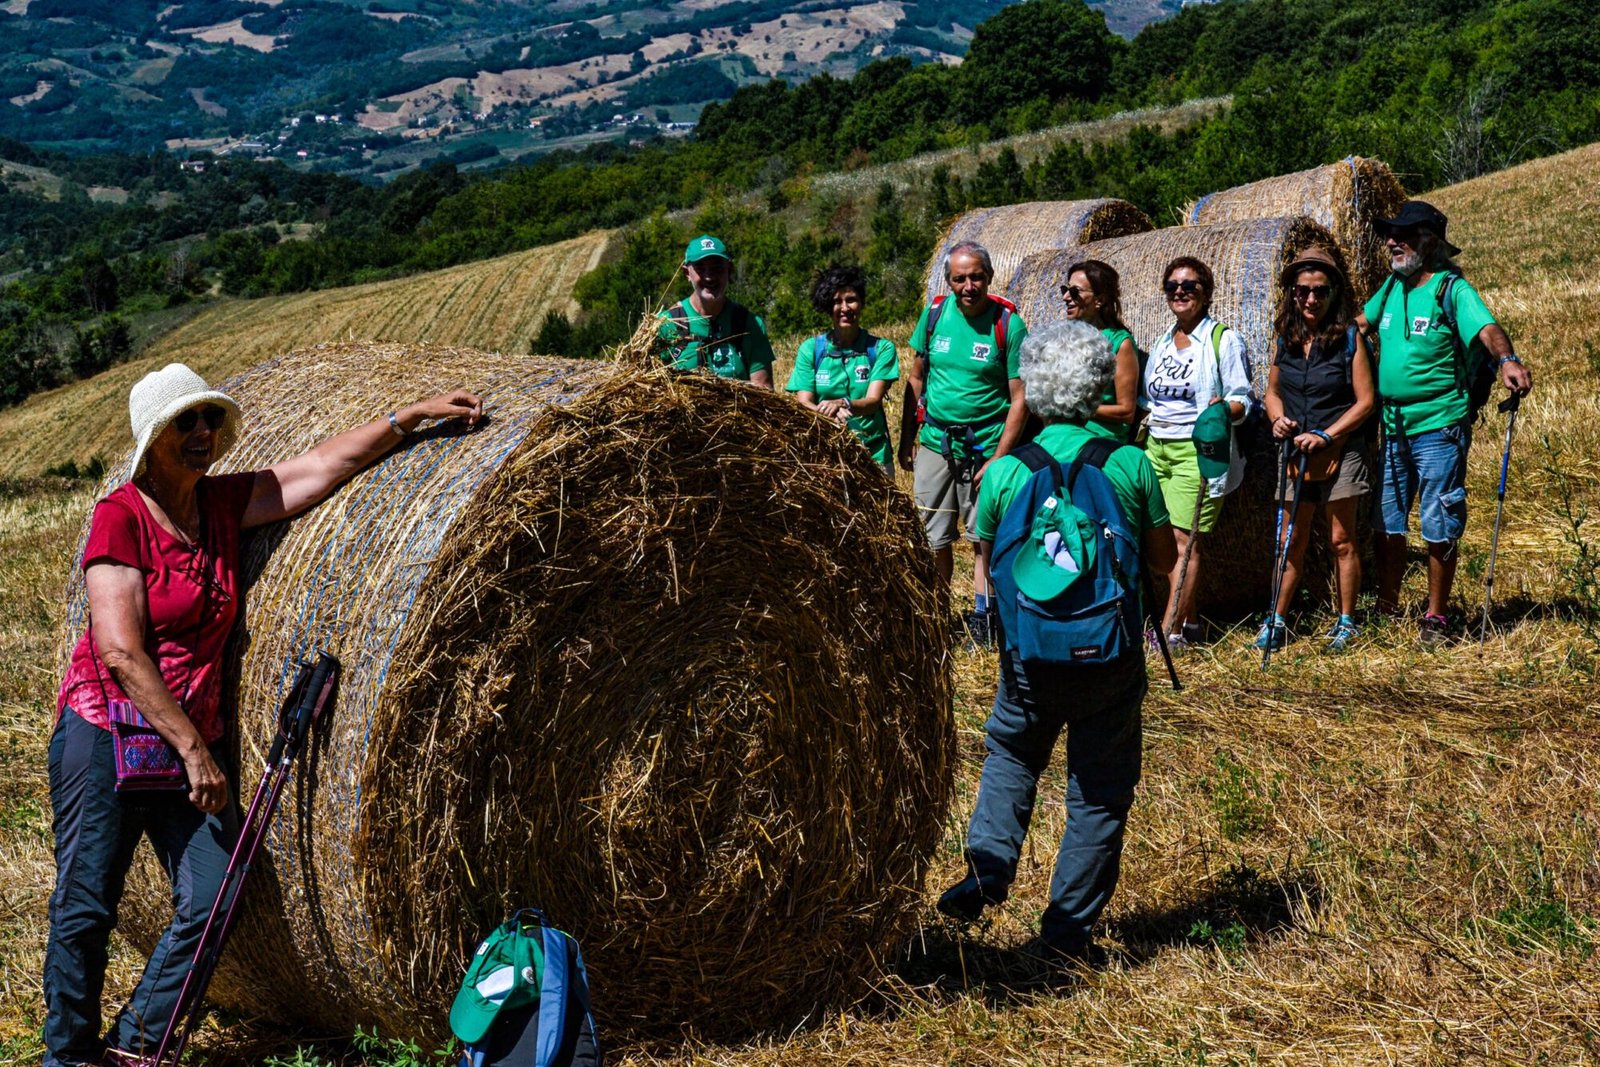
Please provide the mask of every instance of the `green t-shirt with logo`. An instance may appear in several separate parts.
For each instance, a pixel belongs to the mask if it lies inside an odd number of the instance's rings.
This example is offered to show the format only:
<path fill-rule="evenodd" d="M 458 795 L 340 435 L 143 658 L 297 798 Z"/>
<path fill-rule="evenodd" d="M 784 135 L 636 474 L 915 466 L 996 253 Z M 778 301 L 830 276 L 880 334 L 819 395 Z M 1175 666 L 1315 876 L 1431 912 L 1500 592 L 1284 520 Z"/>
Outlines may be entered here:
<path fill-rule="evenodd" d="M 1170 519 L 1156 474 L 1146 454 L 1135 446 L 1115 449 L 1102 469 L 1113 488 L 1130 528 L 1139 533 L 1170 523 Z M 1026 464 L 1010 455 L 995 460 L 983 477 L 972 530 L 979 539 L 992 542 L 1006 510 L 1032 474 Z M 1088 441 L 1097 435 L 1085 426 L 1071 423 L 1050 423 L 1033 440 L 1063 466 L 1063 473 Z"/>
<path fill-rule="evenodd" d="M 1377 390 L 1381 399 L 1384 431 L 1409 436 L 1458 424 L 1468 418 L 1469 404 L 1462 358 L 1469 366 L 1484 357 L 1477 340 L 1480 330 L 1496 321 L 1475 289 L 1465 279 L 1457 277 L 1448 294 L 1465 355 L 1459 359 L 1449 329 L 1442 320 L 1439 292 L 1447 274 L 1438 271 L 1427 281 L 1410 289 L 1399 277 L 1379 288 L 1362 310 L 1378 335 Z"/>
<path fill-rule="evenodd" d="M 1102 422 L 1092 419 L 1084 425 L 1089 432 L 1116 441 L 1126 443 L 1131 439 L 1132 427 L 1129 423 Z M 1118 352 L 1124 341 L 1132 341 L 1132 334 L 1124 328 L 1104 327 L 1099 331 L 1109 344 L 1114 355 Z M 1114 379 L 1102 395 L 1101 404 L 1114 404 L 1117 400 Z M 1140 358 L 1136 347 L 1135 348 L 1136 359 Z"/>
<path fill-rule="evenodd" d="M 792 393 L 811 392 L 818 401 L 848 398 L 854 401 L 865 399 L 872 381 L 895 382 L 899 376 L 898 358 L 893 342 L 861 331 L 850 348 L 841 348 L 832 342 L 831 335 L 808 338 L 800 344 L 786 390 Z M 886 417 L 881 407 L 876 411 L 851 417 L 847 424 L 879 464 L 891 462 L 892 454 Z M 821 360 L 816 359 L 819 342 L 825 347 Z"/>
<path fill-rule="evenodd" d="M 1019 351 L 1027 330 L 1020 314 L 1011 313 L 1006 330 L 1006 352 L 996 352 L 994 330 L 1000 308 L 994 303 L 974 320 L 967 319 L 950 295 L 935 327 L 929 352 L 924 350 L 931 306 L 925 307 L 913 333 L 910 347 L 919 355 L 929 358 L 925 387 L 927 419 L 918 438 L 923 446 L 943 451 L 945 433 L 932 425 L 970 425 L 985 456 L 990 458 L 999 441 L 1010 406 L 1009 382 L 1018 377 Z M 965 434 L 958 431 L 950 441 L 953 457 L 967 459 Z"/>
<path fill-rule="evenodd" d="M 662 322 L 657 333 L 662 339 L 681 348 L 667 351 L 666 357 L 673 368 L 679 370 L 709 369 L 718 376 L 747 381 L 757 372 L 770 369 L 774 358 L 763 320 L 751 311 L 746 314 L 745 337 L 734 338 L 734 301 L 727 301 L 714 320 L 698 314 L 689 298 L 677 303 L 687 318 L 689 338 L 682 337 L 680 327 L 666 310 L 657 313 Z"/>

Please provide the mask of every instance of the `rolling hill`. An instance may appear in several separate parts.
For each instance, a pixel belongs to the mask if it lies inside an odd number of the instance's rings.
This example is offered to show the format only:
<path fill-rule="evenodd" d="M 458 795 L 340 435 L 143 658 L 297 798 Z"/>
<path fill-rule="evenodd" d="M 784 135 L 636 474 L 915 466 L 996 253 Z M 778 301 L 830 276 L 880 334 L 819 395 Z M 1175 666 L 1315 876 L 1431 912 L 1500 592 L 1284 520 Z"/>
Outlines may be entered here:
<path fill-rule="evenodd" d="M 68 463 L 84 466 L 97 456 L 109 461 L 125 451 L 127 432 L 127 388 L 146 373 L 169 362 L 186 362 L 209 380 L 218 381 L 271 356 L 319 342 L 352 338 L 394 341 L 426 341 L 510 352 L 527 352 L 548 310 L 575 311 L 569 296 L 576 279 L 599 263 L 612 238 L 609 231 L 598 231 L 570 241 L 404 279 L 281 297 L 226 301 L 204 311 L 152 345 L 137 358 L 89 380 L 41 394 L 0 417 L 0 476 L 36 473 Z"/>

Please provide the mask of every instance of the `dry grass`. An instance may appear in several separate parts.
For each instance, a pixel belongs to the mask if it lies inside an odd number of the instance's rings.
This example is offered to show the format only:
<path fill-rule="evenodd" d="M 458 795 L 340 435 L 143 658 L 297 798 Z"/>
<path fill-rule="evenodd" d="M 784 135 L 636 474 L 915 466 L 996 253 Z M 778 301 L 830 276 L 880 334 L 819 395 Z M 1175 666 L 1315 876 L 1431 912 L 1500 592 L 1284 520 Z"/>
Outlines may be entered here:
<path fill-rule="evenodd" d="M 566 242 L 392 281 L 280 297 L 225 301 L 198 314 L 132 360 L 94 378 L 32 397 L 0 418 L 0 477 L 34 476 L 70 461 L 84 467 L 96 455 L 107 461 L 124 451 L 128 430 L 126 399 L 129 387 L 143 375 L 172 361 L 187 363 L 210 381 L 218 381 L 275 355 L 319 342 L 350 339 L 463 345 L 518 354 L 527 353 L 548 310 L 576 311 L 570 295 L 577 278 L 598 264 L 611 239 L 611 231 L 598 231 Z"/>
<path fill-rule="evenodd" d="M 1537 391 L 1523 409 L 1498 575 L 1500 634 L 1481 661 L 1473 644 L 1418 653 L 1410 626 L 1371 626 L 1355 651 L 1335 659 L 1297 641 L 1261 676 L 1243 627 L 1182 665 L 1189 688 L 1175 696 L 1157 683 L 1147 704 L 1145 777 L 1132 816 L 1124 876 L 1105 931 L 1118 959 L 1107 973 L 1048 981 L 1018 953 L 1046 896 L 1063 780 L 1051 771 L 1016 895 L 991 926 L 961 938 L 935 920 L 933 896 L 959 872 L 958 854 L 981 758 L 983 710 L 992 692 L 991 661 L 961 655 L 956 676 L 960 755 L 955 802 L 925 901 L 923 933 L 871 1002 L 800 1031 L 742 1045 L 695 1044 L 671 1054 L 623 1056 L 628 1065 L 1199 1063 L 1398 1064 L 1600 1063 L 1600 905 L 1600 702 L 1595 699 L 1596 647 L 1560 533 L 1558 479 L 1542 471 L 1541 436 L 1557 447 L 1577 500 L 1600 515 L 1600 354 L 1589 313 L 1600 276 L 1600 145 L 1426 196 L 1449 214 L 1466 265 L 1537 375 Z M 6 811 L 43 803 L 41 713 L 55 682 L 42 667 L 50 644 L 45 611 L 31 599 L 55 590 L 83 493 L 7 514 L 3 544 L 7 650 L 39 657 L 30 668 L 2 672 Z M 17 1062 L 38 1054 L 24 1035 L 37 1024 L 46 847 L 38 817 L 4 828 L 5 898 L 0 943 L 8 953 L 0 1036 Z M 1498 458 L 1498 430 L 1483 428 L 1469 468 L 1473 508 L 1457 602 L 1470 612 L 1480 600 Z M 1423 586 L 1415 567 L 1406 588 L 1415 605 Z"/>

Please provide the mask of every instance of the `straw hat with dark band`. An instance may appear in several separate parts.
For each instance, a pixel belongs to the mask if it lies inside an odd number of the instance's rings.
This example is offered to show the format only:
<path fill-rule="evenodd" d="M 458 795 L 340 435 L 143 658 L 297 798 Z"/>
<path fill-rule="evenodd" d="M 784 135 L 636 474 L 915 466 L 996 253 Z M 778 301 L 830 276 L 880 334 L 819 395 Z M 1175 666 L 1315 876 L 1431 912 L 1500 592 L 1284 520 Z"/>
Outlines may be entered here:
<path fill-rule="evenodd" d="M 227 416 L 222 427 L 215 431 L 215 446 L 212 461 L 220 460 L 236 441 L 241 421 L 239 405 L 226 394 L 212 389 L 198 374 L 184 364 L 173 363 L 145 376 L 131 388 L 129 396 L 129 417 L 136 448 L 130 461 L 129 478 L 137 477 L 144 472 L 146 455 L 151 444 L 173 419 L 185 411 L 203 404 L 213 403 L 225 409 Z"/>

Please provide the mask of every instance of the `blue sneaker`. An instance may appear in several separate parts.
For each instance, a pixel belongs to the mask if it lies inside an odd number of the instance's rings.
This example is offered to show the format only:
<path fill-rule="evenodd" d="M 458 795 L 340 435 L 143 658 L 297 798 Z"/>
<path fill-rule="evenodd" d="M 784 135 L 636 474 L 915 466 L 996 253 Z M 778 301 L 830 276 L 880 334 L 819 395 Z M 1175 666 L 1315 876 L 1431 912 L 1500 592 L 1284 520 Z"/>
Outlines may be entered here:
<path fill-rule="evenodd" d="M 1360 629 L 1355 623 L 1352 617 L 1347 615 L 1340 615 L 1326 636 L 1326 646 L 1329 651 L 1338 652 L 1345 651 L 1353 640 L 1360 635 Z"/>
<path fill-rule="evenodd" d="M 1282 615 L 1275 614 L 1264 621 L 1253 644 L 1254 648 L 1262 650 L 1279 651 L 1286 645 L 1288 635 L 1286 621 Z"/>

